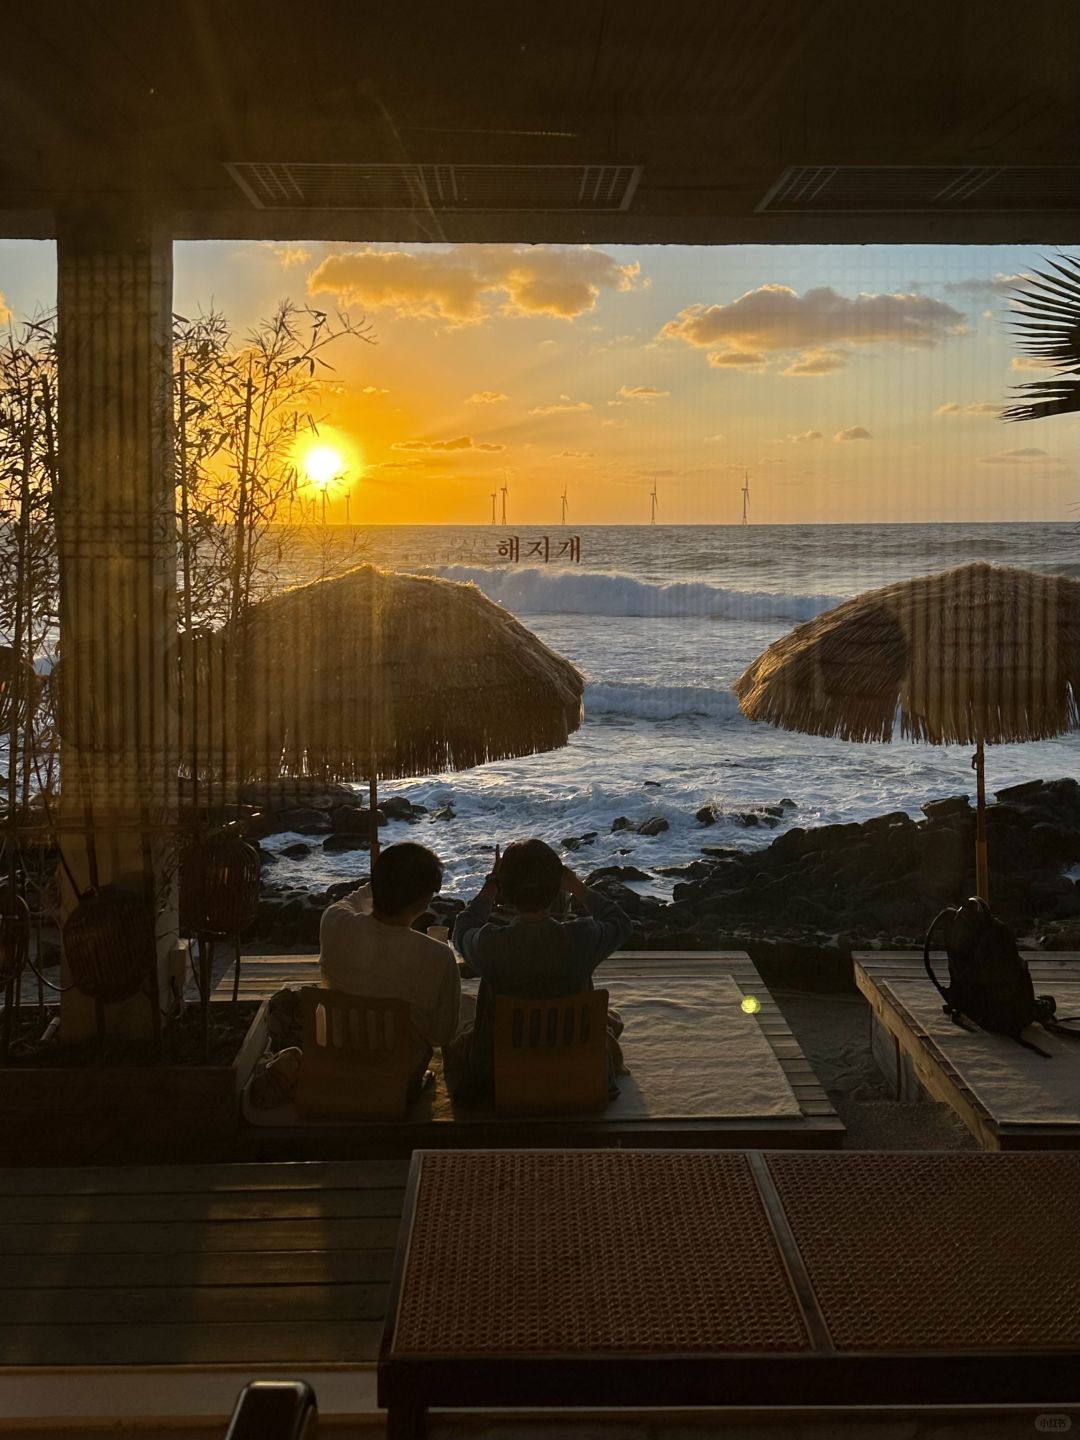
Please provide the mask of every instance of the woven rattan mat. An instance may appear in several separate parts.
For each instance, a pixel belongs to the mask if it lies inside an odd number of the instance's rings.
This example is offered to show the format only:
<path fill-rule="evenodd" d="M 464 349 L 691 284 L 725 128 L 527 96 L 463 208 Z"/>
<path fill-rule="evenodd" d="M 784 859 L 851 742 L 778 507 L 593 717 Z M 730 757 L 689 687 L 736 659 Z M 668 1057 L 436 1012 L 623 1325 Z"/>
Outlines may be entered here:
<path fill-rule="evenodd" d="M 1025 1036 L 1052 1055 L 1050 1061 L 1004 1037 L 958 1027 L 943 1014 L 940 997 L 927 980 L 880 980 L 875 981 L 882 992 L 892 995 L 930 1038 L 998 1124 L 1033 1124 L 1080 1125 L 1080 1024 L 1076 1038 L 1056 1035 L 1034 1025 Z M 1039 988 L 1052 989 L 1061 1016 L 1080 1014 L 1080 982 L 1070 979 Z"/>
<path fill-rule="evenodd" d="M 800 1351 L 809 1348 L 803 1320 L 746 1157 L 736 1153 L 536 1152 L 425 1153 L 393 1345 L 393 1354 L 504 1354 L 751 1351 Z"/>
<path fill-rule="evenodd" d="M 1080 1154 L 842 1154 L 826 1155 L 771 1154 L 766 1159 L 835 1346 L 843 1350 L 1080 1348 Z"/>

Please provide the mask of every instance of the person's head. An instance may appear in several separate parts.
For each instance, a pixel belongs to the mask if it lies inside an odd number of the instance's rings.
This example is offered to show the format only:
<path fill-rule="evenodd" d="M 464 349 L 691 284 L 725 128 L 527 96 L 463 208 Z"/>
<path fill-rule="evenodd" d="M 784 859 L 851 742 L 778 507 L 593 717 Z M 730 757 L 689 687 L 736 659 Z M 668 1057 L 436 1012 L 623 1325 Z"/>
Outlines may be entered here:
<path fill-rule="evenodd" d="M 518 911 L 533 912 L 545 910 L 552 904 L 561 889 L 563 877 L 563 867 L 561 859 L 553 849 L 540 839 L 533 838 L 512 843 L 502 855 L 498 876 L 502 899 Z"/>
<path fill-rule="evenodd" d="M 404 841 L 382 850 L 372 868 L 371 885 L 373 907 L 375 914 L 408 924 L 426 909 L 434 894 L 439 891 L 442 881 L 442 866 L 437 856 L 424 846 Z"/>

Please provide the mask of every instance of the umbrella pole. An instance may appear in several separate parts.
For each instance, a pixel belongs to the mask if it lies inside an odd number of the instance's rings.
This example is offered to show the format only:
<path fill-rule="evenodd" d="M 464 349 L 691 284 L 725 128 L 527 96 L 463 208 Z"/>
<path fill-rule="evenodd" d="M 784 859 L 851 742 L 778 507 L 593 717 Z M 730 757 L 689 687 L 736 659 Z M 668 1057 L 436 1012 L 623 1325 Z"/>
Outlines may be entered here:
<path fill-rule="evenodd" d="M 979 738 L 971 766 L 976 772 L 977 800 L 976 831 L 976 865 L 977 895 L 989 904 L 988 859 L 984 765 L 984 744 Z"/>
<path fill-rule="evenodd" d="M 369 833 L 370 861 L 372 868 L 379 857 L 379 844 L 377 814 L 377 779 L 373 771 L 370 781 L 369 790 Z"/>

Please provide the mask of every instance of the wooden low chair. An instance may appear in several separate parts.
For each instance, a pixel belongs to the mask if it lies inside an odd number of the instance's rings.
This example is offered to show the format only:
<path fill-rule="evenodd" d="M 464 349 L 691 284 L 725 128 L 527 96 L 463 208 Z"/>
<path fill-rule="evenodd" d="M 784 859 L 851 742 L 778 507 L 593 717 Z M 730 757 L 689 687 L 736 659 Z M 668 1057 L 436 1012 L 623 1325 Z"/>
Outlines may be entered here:
<path fill-rule="evenodd" d="M 410 1071 L 411 1027 L 409 1006 L 403 1001 L 362 997 L 336 990 L 312 986 L 300 989 L 303 1057 L 296 1095 L 296 1111 L 302 1118 L 365 1119 L 401 1119 L 405 1114 Z"/>
<path fill-rule="evenodd" d="M 606 1034 L 608 991 L 594 990 L 542 1000 L 501 995 L 496 998 L 494 1059 L 495 1105 L 498 1114 L 515 1114 L 604 1110 L 609 1100 Z"/>

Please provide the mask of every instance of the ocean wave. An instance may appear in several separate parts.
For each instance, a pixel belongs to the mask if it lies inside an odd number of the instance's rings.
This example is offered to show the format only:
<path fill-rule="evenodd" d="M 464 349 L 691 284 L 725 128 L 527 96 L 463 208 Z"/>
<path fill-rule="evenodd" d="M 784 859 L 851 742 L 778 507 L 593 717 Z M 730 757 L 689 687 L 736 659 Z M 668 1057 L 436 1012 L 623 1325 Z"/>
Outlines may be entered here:
<path fill-rule="evenodd" d="M 653 721 L 668 720 L 684 717 L 703 717 L 723 721 L 740 715 L 738 699 L 731 690 L 697 686 L 653 686 L 631 682 L 594 682 L 587 686 L 584 699 L 586 717 L 605 715 L 617 715 Z"/>
<path fill-rule="evenodd" d="M 841 602 L 844 596 L 745 591 L 700 581 L 658 583 L 615 572 L 601 572 L 535 567 L 491 567 L 451 565 L 438 568 L 439 575 L 455 581 L 473 581 L 485 595 L 516 615 L 541 614 L 574 614 L 619 617 L 669 618 L 688 617 L 743 621 L 766 620 L 805 621 Z"/>

